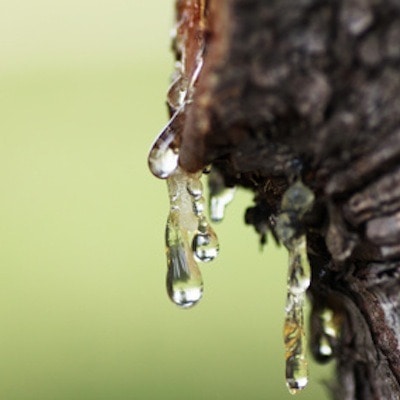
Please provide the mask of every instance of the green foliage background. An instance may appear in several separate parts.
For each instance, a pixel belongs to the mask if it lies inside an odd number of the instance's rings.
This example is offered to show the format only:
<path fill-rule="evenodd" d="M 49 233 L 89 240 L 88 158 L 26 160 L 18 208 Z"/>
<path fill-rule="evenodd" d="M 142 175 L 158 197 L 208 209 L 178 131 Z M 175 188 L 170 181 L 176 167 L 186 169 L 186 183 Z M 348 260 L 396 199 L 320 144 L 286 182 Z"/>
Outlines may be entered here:
<path fill-rule="evenodd" d="M 17 0 L 0 4 L 0 181 L 2 193 L 0 199 L 0 398 L 4 400 L 148 400 L 289 399 L 284 382 L 284 359 L 281 333 L 285 295 L 286 253 L 271 247 L 260 253 L 255 233 L 243 224 L 243 209 L 252 202 L 250 193 L 239 193 L 223 224 L 216 227 L 220 237 L 222 252 L 217 262 L 203 267 L 206 288 L 204 301 L 191 311 L 181 311 L 169 302 L 165 293 L 164 225 L 168 209 L 165 183 L 150 176 L 145 159 L 151 142 L 166 120 L 164 99 L 173 60 L 168 50 L 173 2 L 141 2 L 137 0 L 34 0 Z M 330 371 L 312 366 L 310 387 L 298 395 L 299 400 L 328 398 L 320 382 Z"/>

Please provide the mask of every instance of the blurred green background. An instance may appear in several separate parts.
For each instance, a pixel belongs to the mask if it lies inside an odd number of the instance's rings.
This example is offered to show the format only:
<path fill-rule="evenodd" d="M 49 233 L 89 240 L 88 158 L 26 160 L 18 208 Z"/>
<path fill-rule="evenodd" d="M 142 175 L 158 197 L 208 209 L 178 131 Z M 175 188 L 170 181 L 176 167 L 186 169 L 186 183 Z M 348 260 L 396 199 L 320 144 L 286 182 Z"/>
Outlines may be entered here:
<path fill-rule="evenodd" d="M 169 51 L 169 33 L 172 22 L 173 1 L 141 2 L 137 0 L 58 0 L 13 0 L 0 4 L 0 244 L 0 400 L 120 400 L 141 399 L 146 400 L 291 399 L 285 387 L 282 329 L 286 273 L 286 253 L 271 247 L 260 253 L 256 234 L 242 223 L 244 208 L 251 203 L 251 194 L 242 192 L 228 209 L 226 221 L 216 227 L 222 247 L 220 258 L 211 265 L 204 265 L 205 297 L 199 305 L 190 311 L 182 311 L 168 301 L 165 291 L 164 225 L 168 208 L 165 184 L 151 176 L 147 169 L 146 157 L 150 144 L 166 121 L 165 94 L 173 59 Z M 297 397 L 301 399 L 328 399 L 321 381 L 327 377 L 330 369 L 312 365 L 310 386 Z"/>

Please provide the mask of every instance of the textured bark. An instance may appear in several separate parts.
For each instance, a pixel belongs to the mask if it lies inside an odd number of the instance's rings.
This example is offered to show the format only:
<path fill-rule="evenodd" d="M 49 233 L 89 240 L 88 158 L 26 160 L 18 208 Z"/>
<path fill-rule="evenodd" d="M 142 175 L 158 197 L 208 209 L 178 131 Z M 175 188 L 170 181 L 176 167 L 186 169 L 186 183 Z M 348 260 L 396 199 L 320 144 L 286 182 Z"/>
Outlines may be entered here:
<path fill-rule="evenodd" d="M 315 205 L 304 221 L 308 242 L 308 253 L 313 272 L 310 294 L 315 309 L 326 305 L 335 310 L 340 319 L 341 335 L 334 345 L 337 368 L 336 398 L 341 400 L 400 399 L 400 92 L 400 0 L 208 0 L 206 11 L 204 65 L 198 80 L 192 103 L 187 106 L 180 148 L 180 163 L 185 170 L 195 171 L 210 163 L 222 172 L 227 186 L 238 185 L 254 190 L 255 205 L 246 211 L 246 222 L 254 226 L 263 238 L 269 229 L 273 234 L 282 194 L 294 176 L 299 176 L 316 195 Z"/>

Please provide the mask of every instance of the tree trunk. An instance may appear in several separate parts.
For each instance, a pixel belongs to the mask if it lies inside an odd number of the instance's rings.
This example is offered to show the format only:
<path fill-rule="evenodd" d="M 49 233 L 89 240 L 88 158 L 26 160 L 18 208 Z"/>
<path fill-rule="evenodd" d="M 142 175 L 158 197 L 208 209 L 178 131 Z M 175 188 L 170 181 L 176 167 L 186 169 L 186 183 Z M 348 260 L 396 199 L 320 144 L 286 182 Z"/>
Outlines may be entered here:
<path fill-rule="evenodd" d="M 341 335 L 329 338 L 337 363 L 337 384 L 333 392 L 339 400 L 400 399 L 400 76 L 400 0 L 201 0 L 190 2 L 204 8 L 204 20 L 198 20 L 205 43 L 204 62 L 191 103 L 187 105 L 180 140 L 179 161 L 183 169 L 194 172 L 211 163 L 222 175 L 227 186 L 239 185 L 255 191 L 255 205 L 246 211 L 246 222 L 253 225 L 264 239 L 268 229 L 275 237 L 276 218 L 279 214 L 282 195 L 293 180 L 299 177 L 315 194 L 314 208 L 304 217 L 302 224 L 308 239 L 307 250 L 312 269 L 312 280 L 309 293 L 313 306 L 311 325 L 314 347 L 321 336 L 319 312 L 326 308 L 333 310 Z M 178 1 L 178 19 L 185 15 L 182 9 L 188 2 Z M 317 359 L 325 361 L 325 355 L 314 348 Z M 182 58 L 181 52 L 177 50 L 178 59 Z"/>

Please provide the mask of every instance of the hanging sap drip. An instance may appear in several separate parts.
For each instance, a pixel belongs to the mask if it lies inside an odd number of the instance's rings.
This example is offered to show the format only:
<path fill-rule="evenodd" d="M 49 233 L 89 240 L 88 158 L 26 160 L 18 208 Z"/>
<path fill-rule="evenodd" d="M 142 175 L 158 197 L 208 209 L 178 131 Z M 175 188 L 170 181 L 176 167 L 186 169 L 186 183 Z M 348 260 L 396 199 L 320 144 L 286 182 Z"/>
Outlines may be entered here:
<path fill-rule="evenodd" d="M 201 299 L 203 291 L 203 283 L 200 271 L 194 257 L 190 243 L 190 236 L 197 230 L 198 221 L 196 216 L 193 211 L 192 196 L 187 192 L 188 176 L 179 167 L 167 180 L 170 202 L 170 211 L 167 222 L 166 231 L 166 248 L 168 272 L 167 273 L 167 291 L 172 301 L 179 306 L 186 308 L 193 306 Z"/>
<path fill-rule="evenodd" d="M 193 238 L 192 245 L 193 252 L 198 260 L 204 262 L 212 261 L 219 253 L 219 245 L 217 237 L 214 231 L 208 222 L 204 213 L 205 205 L 205 201 L 203 195 L 203 186 L 200 180 L 201 174 L 193 174 L 188 182 L 187 189 L 188 192 L 192 198 L 193 211 L 197 218 L 198 223 L 196 232 Z"/>
<path fill-rule="evenodd" d="M 201 173 L 187 173 L 179 167 L 179 148 L 187 121 L 186 117 L 188 106 L 192 102 L 196 87 L 203 65 L 206 29 L 205 21 L 206 13 L 206 0 L 190 0 L 177 4 L 177 18 L 173 38 L 173 48 L 177 57 L 172 81 L 167 94 L 167 103 L 171 119 L 155 141 L 149 153 L 148 162 L 150 170 L 156 177 L 167 180 L 170 202 L 170 211 L 167 222 L 166 231 L 166 249 L 168 270 L 167 277 L 167 287 L 168 293 L 173 302 L 184 308 L 191 307 L 199 301 L 203 292 L 203 283 L 197 261 L 208 262 L 214 259 L 219 251 L 218 240 L 204 214 L 204 207 L 203 188 L 200 180 Z"/>
<path fill-rule="evenodd" d="M 167 95 L 167 102 L 170 109 L 174 112 L 183 105 L 187 94 L 188 88 L 188 82 L 186 78 L 180 73 L 173 81 L 168 90 Z"/>
<path fill-rule="evenodd" d="M 166 179 L 174 172 L 178 165 L 179 151 L 179 144 L 186 117 L 185 112 L 185 106 L 191 103 L 195 90 L 195 86 L 199 77 L 203 64 L 204 46 L 204 31 L 203 20 L 205 17 L 205 4 L 204 0 L 184 3 L 178 8 L 177 23 L 173 39 L 173 46 L 178 58 L 176 62 L 172 82 L 168 90 L 167 97 L 167 102 L 171 118 L 166 126 L 152 145 L 148 158 L 148 164 L 151 171 L 155 176 L 162 179 Z M 200 23 L 201 27 L 200 32 L 196 27 L 195 22 Z"/>
<path fill-rule="evenodd" d="M 193 256 L 188 237 L 188 232 L 180 226 L 180 221 L 179 210 L 171 210 L 167 223 L 166 230 L 166 242 L 167 264 L 168 268 L 167 277 L 167 292 L 172 301 L 177 305 L 183 308 L 188 308 L 194 305 L 201 299 L 203 292 L 203 283 L 200 271 Z"/>
<path fill-rule="evenodd" d="M 317 360 L 322 363 L 325 363 L 332 359 L 334 355 L 335 349 L 340 336 L 341 319 L 341 315 L 336 312 L 332 309 L 328 307 L 319 307 L 315 306 L 312 313 L 311 317 L 313 329 L 313 342 L 311 347 L 314 355 Z"/>
<path fill-rule="evenodd" d="M 332 310 L 326 309 L 321 312 L 320 316 L 321 320 L 321 332 L 318 349 L 320 356 L 324 358 L 329 359 L 333 356 L 333 347 L 331 343 L 331 339 L 336 340 L 338 335 L 338 332 L 336 328 L 333 323 L 333 314 Z"/>
<path fill-rule="evenodd" d="M 149 169 L 157 178 L 166 179 L 176 170 L 178 163 L 178 134 L 182 123 L 183 115 L 182 109 L 178 109 L 173 115 L 168 123 L 161 132 L 153 144 L 149 153 L 148 160 Z"/>
<path fill-rule="evenodd" d="M 210 218 L 214 222 L 221 222 L 224 218 L 226 206 L 233 200 L 236 189 L 235 187 L 226 187 L 222 174 L 216 169 L 212 168 L 210 171 L 208 179 L 208 184 L 210 192 L 209 207 Z"/>
<path fill-rule="evenodd" d="M 294 394 L 303 389 L 308 384 L 308 366 L 306 354 L 306 338 L 304 320 L 304 313 L 305 293 L 310 283 L 310 269 L 306 252 L 306 243 L 305 236 L 303 235 L 293 240 L 289 249 L 289 267 L 287 287 L 286 317 L 284 327 L 285 354 L 286 362 L 286 381 L 290 392 Z"/>
<path fill-rule="evenodd" d="M 220 222 L 224 219 L 226 206 L 233 200 L 236 189 L 234 188 L 225 188 L 219 192 L 210 196 L 210 206 L 209 204 L 210 212 L 210 217 L 213 222 Z"/>
<path fill-rule="evenodd" d="M 284 327 L 285 356 L 286 360 L 286 382 L 290 393 L 294 394 L 303 389 L 308 384 L 308 365 L 306 353 L 306 338 L 304 320 L 305 293 L 310 284 L 311 274 L 307 254 L 306 236 L 299 229 L 301 220 L 304 215 L 312 206 L 314 199 L 314 193 L 299 181 L 289 187 L 282 197 L 281 212 L 277 221 L 276 231 L 279 237 L 289 252 L 289 267 L 287 285 L 286 315 Z"/>
<path fill-rule="evenodd" d="M 170 202 L 170 210 L 166 230 L 166 249 L 168 270 L 167 275 L 167 291 L 172 301 L 180 307 L 188 308 L 194 305 L 201 299 L 203 292 L 203 281 L 196 260 L 206 262 L 213 260 L 218 255 L 219 247 L 217 237 L 208 223 L 204 214 L 204 200 L 202 193 L 201 173 L 193 174 L 186 173 L 179 166 L 167 180 Z"/>
<path fill-rule="evenodd" d="M 198 229 L 193 239 L 192 246 L 195 256 L 198 260 L 204 262 L 208 262 L 214 260 L 217 256 L 219 252 L 219 244 L 218 239 L 214 231 L 207 221 L 204 216 L 199 219 Z"/>

